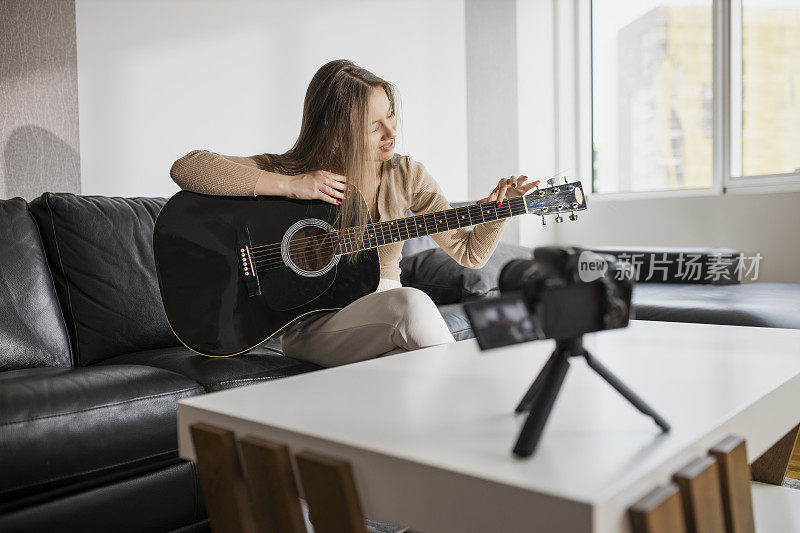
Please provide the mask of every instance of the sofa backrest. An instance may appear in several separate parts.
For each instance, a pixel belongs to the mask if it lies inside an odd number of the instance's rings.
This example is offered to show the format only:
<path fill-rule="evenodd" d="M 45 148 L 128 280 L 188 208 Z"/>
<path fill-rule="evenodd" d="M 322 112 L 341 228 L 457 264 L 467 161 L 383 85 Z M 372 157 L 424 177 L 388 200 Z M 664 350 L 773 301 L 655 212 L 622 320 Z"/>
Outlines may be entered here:
<path fill-rule="evenodd" d="M 0 201 L 0 371 L 46 366 L 71 366 L 70 346 L 68 336 L 36 223 L 28 211 L 26 201 L 20 197 Z"/>
<path fill-rule="evenodd" d="M 637 283 L 666 283 L 726 285 L 739 283 L 738 269 L 740 252 L 730 248 L 698 247 L 619 246 L 586 247 L 593 251 L 614 256 L 618 261 L 630 263 L 633 268 Z"/>
<path fill-rule="evenodd" d="M 166 202 L 166 198 L 126 198 L 99 196 L 82 196 L 69 193 L 45 193 L 29 203 L 29 209 L 38 223 L 69 333 L 76 366 L 85 366 L 123 353 L 181 345 L 168 324 L 159 293 L 153 257 L 152 238 L 155 219 Z"/>

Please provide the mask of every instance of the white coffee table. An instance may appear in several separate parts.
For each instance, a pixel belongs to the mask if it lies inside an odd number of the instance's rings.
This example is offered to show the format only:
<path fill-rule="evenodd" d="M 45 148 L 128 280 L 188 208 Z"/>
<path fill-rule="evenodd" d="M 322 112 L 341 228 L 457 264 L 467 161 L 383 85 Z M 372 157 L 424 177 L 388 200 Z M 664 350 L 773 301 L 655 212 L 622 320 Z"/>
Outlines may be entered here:
<path fill-rule="evenodd" d="M 584 344 L 593 354 L 671 423 L 672 431 L 663 435 L 651 419 L 638 412 L 579 359 L 575 357 L 535 455 L 528 459 L 516 459 L 510 452 L 524 418 L 512 411 L 555 346 L 553 341 L 541 341 L 481 352 L 474 339 L 182 400 L 178 407 L 180 457 L 195 459 L 188 427 L 202 421 L 233 430 L 239 437 L 250 434 L 288 444 L 293 452 L 308 449 L 351 461 L 365 514 L 374 519 L 405 525 L 416 531 L 581 531 L 628 531 L 627 507 L 657 485 L 669 482 L 671 474 L 731 433 L 746 437 L 749 462 L 761 455 L 800 421 L 800 330 L 658 322 L 632 321 L 630 328 L 586 335 Z"/>

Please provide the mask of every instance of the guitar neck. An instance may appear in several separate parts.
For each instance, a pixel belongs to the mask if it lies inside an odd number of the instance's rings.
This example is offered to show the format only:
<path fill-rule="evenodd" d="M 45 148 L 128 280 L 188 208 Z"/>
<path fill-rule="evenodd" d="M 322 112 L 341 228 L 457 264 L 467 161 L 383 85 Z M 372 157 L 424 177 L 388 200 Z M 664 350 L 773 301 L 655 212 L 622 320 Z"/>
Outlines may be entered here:
<path fill-rule="evenodd" d="M 515 197 L 504 200 L 499 208 L 494 201 L 416 215 L 349 228 L 339 232 L 340 255 L 404 241 L 481 223 L 505 219 L 526 213 L 525 203 L 522 197 Z"/>
<path fill-rule="evenodd" d="M 339 251 L 337 256 L 386 245 L 487 222 L 501 220 L 524 214 L 535 214 L 542 215 L 561 212 L 578 211 L 586 208 L 580 182 L 576 182 L 534 191 L 526 195 L 504 199 L 499 208 L 495 202 L 475 204 L 353 227 L 337 232 Z"/>

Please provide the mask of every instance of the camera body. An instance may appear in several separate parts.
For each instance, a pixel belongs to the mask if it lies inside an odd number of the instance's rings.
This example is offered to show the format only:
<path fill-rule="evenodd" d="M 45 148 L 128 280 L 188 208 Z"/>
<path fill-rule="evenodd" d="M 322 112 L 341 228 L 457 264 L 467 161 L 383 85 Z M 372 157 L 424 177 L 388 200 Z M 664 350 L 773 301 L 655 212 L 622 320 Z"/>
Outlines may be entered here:
<path fill-rule="evenodd" d="M 535 248 L 533 259 L 515 259 L 506 264 L 502 270 L 499 279 L 500 297 L 465 304 L 465 309 L 481 349 L 487 349 L 533 340 L 549 338 L 560 340 L 580 337 L 583 333 L 626 327 L 631 316 L 631 299 L 633 283 L 630 266 L 626 263 L 618 263 L 613 256 L 595 253 L 576 247 L 564 247 L 548 246 Z"/>

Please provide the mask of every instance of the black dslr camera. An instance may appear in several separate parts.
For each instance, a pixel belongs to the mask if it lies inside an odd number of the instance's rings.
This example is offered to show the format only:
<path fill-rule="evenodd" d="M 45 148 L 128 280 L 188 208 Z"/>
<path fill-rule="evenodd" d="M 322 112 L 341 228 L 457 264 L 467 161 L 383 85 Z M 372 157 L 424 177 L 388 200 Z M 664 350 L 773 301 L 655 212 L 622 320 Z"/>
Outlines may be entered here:
<path fill-rule="evenodd" d="M 534 250 L 534 259 L 514 259 L 504 266 L 498 279 L 502 297 L 464 304 L 480 348 L 484 350 L 516 343 L 545 338 L 562 339 L 577 337 L 588 332 L 626 327 L 631 316 L 632 272 L 628 263 L 617 263 L 612 255 L 603 255 L 573 247 L 539 247 Z"/>
<path fill-rule="evenodd" d="M 499 277 L 500 297 L 464 304 L 465 309 L 481 350 L 541 339 L 555 339 L 556 346 L 543 368 L 516 408 L 516 413 L 529 412 L 513 451 L 519 457 L 529 457 L 536 448 L 569 366 L 569 357 L 584 356 L 588 365 L 643 413 L 653 418 L 663 431 L 669 431 L 669 424 L 582 346 L 582 335 L 590 332 L 627 327 L 632 313 L 631 302 L 633 274 L 629 264 L 617 262 L 613 256 L 603 255 L 573 247 L 539 247 L 534 250 L 534 259 L 515 259 L 504 266 Z"/>

